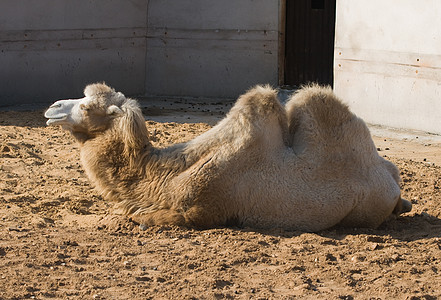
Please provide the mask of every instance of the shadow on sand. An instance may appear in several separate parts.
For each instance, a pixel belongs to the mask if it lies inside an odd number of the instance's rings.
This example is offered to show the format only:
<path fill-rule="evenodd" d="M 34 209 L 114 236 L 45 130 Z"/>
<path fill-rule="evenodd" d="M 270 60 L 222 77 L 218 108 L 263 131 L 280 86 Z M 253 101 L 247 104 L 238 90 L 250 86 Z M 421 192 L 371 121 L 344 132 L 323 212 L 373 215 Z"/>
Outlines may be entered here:
<path fill-rule="evenodd" d="M 336 226 L 327 230 L 311 233 L 327 238 L 337 240 L 341 240 L 349 236 L 365 235 L 376 236 L 383 241 L 385 236 L 405 242 L 409 242 L 434 238 L 441 238 L 441 219 L 423 212 L 422 214 L 407 215 L 398 217 L 397 219 L 388 221 L 384 223 L 377 229 L 361 228 L 348 228 Z M 302 231 L 286 231 L 278 228 L 265 230 L 257 230 L 250 228 L 246 228 L 232 227 L 240 231 L 249 232 L 254 232 L 266 235 L 289 238 L 296 237 L 306 233 Z"/>

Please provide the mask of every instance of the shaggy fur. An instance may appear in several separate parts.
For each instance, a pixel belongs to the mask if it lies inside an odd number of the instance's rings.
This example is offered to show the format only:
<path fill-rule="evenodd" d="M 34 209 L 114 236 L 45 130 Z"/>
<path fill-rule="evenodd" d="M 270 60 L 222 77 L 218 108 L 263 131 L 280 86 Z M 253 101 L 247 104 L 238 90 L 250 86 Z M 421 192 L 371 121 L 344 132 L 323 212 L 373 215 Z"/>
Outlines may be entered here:
<path fill-rule="evenodd" d="M 68 128 L 81 144 L 81 160 L 88 176 L 97 189 L 106 199 L 116 201 L 120 212 L 131 216 L 136 222 L 144 224 L 173 224 L 201 228 L 232 225 L 260 228 L 280 227 L 290 230 L 317 231 L 337 225 L 364 227 L 377 227 L 390 216 L 409 210 L 409 202 L 400 198 L 399 173 L 395 166 L 378 155 L 365 123 L 349 111 L 348 107 L 340 102 L 330 89 L 314 85 L 303 88 L 292 96 L 285 108 L 278 101 L 276 91 L 267 86 L 257 86 L 240 97 L 225 119 L 210 130 L 191 141 L 164 149 L 156 149 L 150 144 L 143 116 L 137 103 L 103 84 L 93 84 L 84 89 L 88 104 L 82 104 L 82 122 Z M 406 209 L 400 208 L 404 200 Z"/>

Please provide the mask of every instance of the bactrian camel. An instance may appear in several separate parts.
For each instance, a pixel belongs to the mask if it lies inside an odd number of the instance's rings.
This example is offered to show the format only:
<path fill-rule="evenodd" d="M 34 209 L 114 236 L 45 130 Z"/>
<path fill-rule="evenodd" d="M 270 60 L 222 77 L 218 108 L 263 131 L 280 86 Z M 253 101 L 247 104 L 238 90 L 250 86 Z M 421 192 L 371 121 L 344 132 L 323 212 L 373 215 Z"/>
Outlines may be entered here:
<path fill-rule="evenodd" d="M 82 164 L 92 184 L 105 199 L 115 201 L 117 210 L 131 217 L 134 222 L 147 225 L 168 224 L 200 228 L 207 228 L 232 225 L 256 228 L 278 227 L 288 230 L 317 231 L 336 226 L 367 227 L 376 228 L 386 220 L 411 210 L 411 203 L 400 196 L 399 172 L 395 165 L 379 156 L 366 124 L 335 96 L 330 88 L 310 85 L 299 90 L 290 98 L 285 107 L 280 104 L 276 91 L 268 86 L 256 86 L 240 97 L 225 118 L 211 129 L 190 141 L 161 149 L 151 146 L 145 121 L 138 103 L 104 84 L 99 83 L 86 86 L 82 99 L 56 101 L 45 113 L 48 125 L 60 125 L 71 133 L 80 144 Z"/>

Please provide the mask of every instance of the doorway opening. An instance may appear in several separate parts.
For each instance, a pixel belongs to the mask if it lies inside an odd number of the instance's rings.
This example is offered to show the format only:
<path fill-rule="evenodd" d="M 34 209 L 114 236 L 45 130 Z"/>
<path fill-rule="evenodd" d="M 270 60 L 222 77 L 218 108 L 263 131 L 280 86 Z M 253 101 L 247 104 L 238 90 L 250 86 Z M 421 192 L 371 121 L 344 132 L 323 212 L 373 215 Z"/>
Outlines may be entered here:
<path fill-rule="evenodd" d="M 333 79 L 334 40 L 335 34 L 335 20 L 336 0 L 286 0 L 285 31 L 285 49 L 284 72 L 284 84 L 290 86 L 298 86 L 312 81 L 321 84 L 333 85 Z"/>

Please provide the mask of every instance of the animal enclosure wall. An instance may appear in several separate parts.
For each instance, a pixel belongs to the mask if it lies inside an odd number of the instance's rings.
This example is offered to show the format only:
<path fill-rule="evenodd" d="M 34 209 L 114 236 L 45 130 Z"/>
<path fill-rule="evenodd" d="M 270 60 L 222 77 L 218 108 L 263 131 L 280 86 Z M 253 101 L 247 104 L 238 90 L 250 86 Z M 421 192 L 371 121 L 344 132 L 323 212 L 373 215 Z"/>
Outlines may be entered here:
<path fill-rule="evenodd" d="M 159 95 L 218 97 L 235 97 L 257 83 L 266 83 L 277 84 L 278 78 L 278 24 L 279 8 L 278 1 L 256 0 L 225 1 L 209 0 L 177 1 L 169 0 L 150 1 L 148 14 L 147 65 L 147 75 L 146 86 L 148 94 Z"/>
<path fill-rule="evenodd" d="M 87 83 L 104 81 L 129 95 L 189 96 L 196 97 L 235 97 L 257 83 L 278 84 L 279 0 L 231 0 L 227 1 L 205 0 L 185 0 L 181 1 L 161 0 L 73 0 L 2 0 L 0 4 L 0 106 L 41 102 L 51 102 L 56 99 L 81 96 L 82 90 Z"/>
<path fill-rule="evenodd" d="M 388 1 L 376 0 L 369 1 L 359 0 L 337 0 L 334 75 L 334 88 L 338 95 L 345 99 L 354 111 L 368 122 L 400 128 L 416 129 L 441 134 L 441 29 L 440 23 L 441 1 L 435 0 L 392 0 Z"/>
<path fill-rule="evenodd" d="M 0 5 L 0 105 L 9 105 L 26 103 L 49 102 L 59 98 L 78 97 L 87 83 L 99 81 L 105 81 L 114 87 L 132 94 L 144 94 L 145 76 L 146 28 L 146 16 L 147 2 L 142 0 L 94 0 L 90 1 L 82 0 L 73 1 L 63 0 L 1 0 Z"/>

